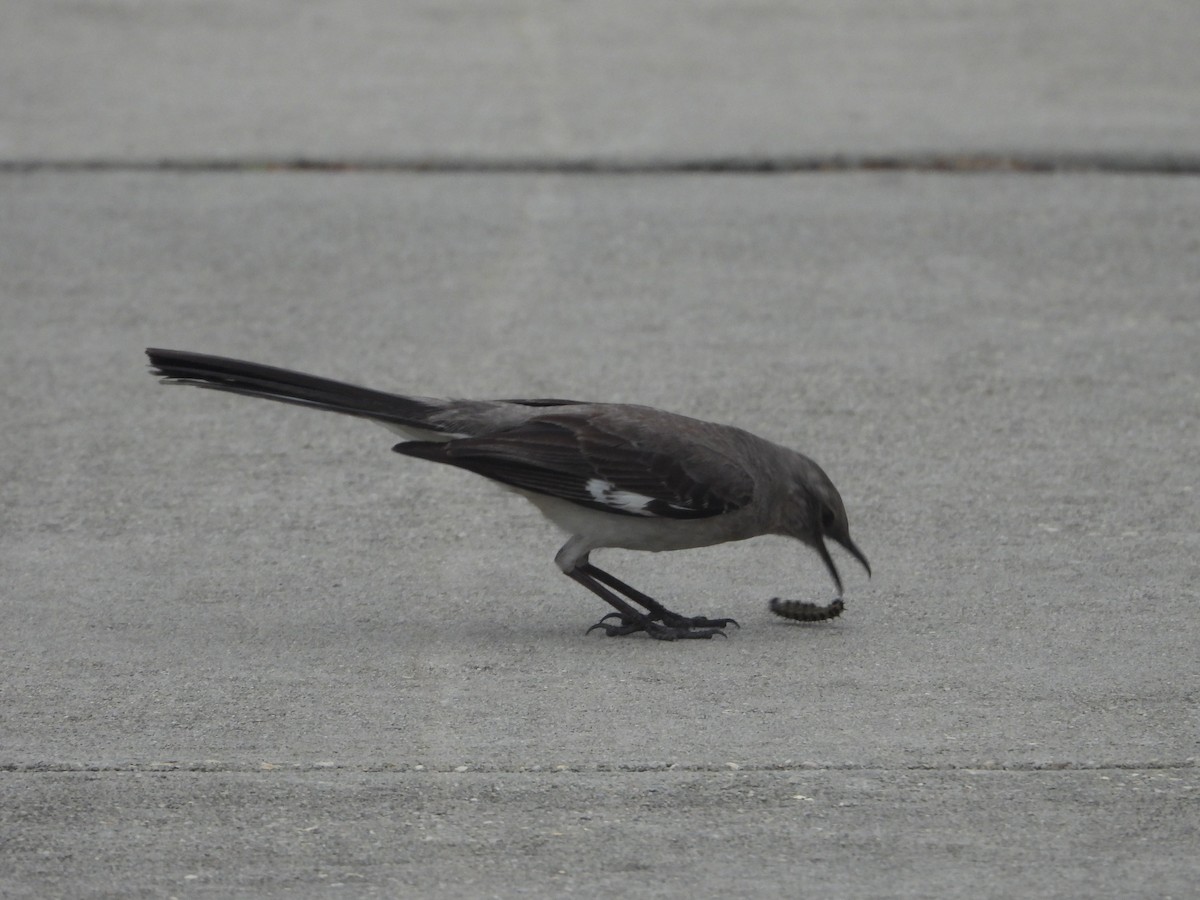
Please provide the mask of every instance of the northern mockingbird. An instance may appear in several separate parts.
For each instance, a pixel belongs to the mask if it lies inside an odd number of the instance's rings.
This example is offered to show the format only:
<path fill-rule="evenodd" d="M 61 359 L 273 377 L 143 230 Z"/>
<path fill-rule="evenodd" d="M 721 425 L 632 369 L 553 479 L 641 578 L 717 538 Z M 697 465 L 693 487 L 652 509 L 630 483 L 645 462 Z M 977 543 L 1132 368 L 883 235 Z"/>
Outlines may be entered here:
<path fill-rule="evenodd" d="M 817 620 L 841 613 L 842 582 L 824 540 L 837 541 L 870 573 L 869 561 L 851 540 L 843 500 L 825 472 L 810 458 L 742 430 L 642 406 L 549 399 L 503 400 L 450 400 L 392 394 L 261 364 L 183 351 L 147 349 L 152 369 L 166 381 L 281 401 L 370 419 L 410 438 L 392 448 L 398 453 L 468 469 L 520 493 L 570 536 L 554 558 L 560 569 L 615 609 L 594 626 L 613 636 L 644 632 L 655 639 L 710 638 L 735 620 L 680 616 L 589 562 L 590 551 L 605 547 L 660 551 L 694 548 L 770 534 L 795 537 L 818 553 L 838 587 L 839 598 L 827 607 L 773 600 L 772 609 L 789 618 Z"/>

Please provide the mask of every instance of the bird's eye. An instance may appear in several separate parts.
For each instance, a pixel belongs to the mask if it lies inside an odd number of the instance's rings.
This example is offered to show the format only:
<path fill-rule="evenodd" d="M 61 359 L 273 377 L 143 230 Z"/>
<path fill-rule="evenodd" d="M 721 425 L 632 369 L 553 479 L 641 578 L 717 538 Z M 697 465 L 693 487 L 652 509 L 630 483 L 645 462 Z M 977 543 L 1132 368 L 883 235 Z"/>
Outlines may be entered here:
<path fill-rule="evenodd" d="M 833 510 L 829 506 L 822 507 L 821 522 L 823 530 L 828 531 L 832 530 L 836 524 L 836 516 Z"/>

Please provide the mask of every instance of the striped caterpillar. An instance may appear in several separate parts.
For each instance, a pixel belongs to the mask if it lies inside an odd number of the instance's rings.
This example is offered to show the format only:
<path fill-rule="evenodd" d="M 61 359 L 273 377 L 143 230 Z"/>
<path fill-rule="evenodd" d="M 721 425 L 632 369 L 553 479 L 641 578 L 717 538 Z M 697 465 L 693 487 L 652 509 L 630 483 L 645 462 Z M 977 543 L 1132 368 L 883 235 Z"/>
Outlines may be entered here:
<path fill-rule="evenodd" d="M 811 602 L 774 598 L 769 601 L 769 610 L 782 618 L 803 622 L 817 622 L 830 620 L 839 616 L 844 610 L 843 600 L 839 597 L 827 605 L 821 605 Z"/>

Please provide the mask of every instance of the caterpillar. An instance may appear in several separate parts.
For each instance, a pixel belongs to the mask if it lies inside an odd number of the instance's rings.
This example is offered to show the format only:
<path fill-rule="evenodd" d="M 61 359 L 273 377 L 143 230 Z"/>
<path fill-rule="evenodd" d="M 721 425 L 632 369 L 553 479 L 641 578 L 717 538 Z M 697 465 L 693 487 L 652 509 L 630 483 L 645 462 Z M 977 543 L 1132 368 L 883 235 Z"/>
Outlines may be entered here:
<path fill-rule="evenodd" d="M 777 597 L 769 601 L 769 610 L 782 618 L 803 622 L 817 622 L 830 620 L 841 615 L 844 609 L 844 603 L 841 597 L 837 598 L 827 605 L 822 605 L 810 602 L 794 600 L 785 600 Z"/>

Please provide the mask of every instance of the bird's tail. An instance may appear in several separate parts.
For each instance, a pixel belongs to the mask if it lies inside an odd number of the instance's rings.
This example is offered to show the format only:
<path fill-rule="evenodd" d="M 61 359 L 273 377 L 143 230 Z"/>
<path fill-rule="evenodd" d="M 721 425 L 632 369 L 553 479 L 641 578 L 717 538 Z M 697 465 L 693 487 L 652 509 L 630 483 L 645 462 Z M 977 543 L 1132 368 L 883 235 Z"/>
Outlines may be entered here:
<path fill-rule="evenodd" d="M 439 431 L 444 430 L 429 419 L 431 415 L 444 407 L 438 400 L 392 394 L 280 368 L 239 360 L 191 352 L 151 348 L 146 351 L 153 371 L 170 384 L 188 384 L 205 388 L 264 398 L 371 419 L 390 425 L 413 429 Z"/>

